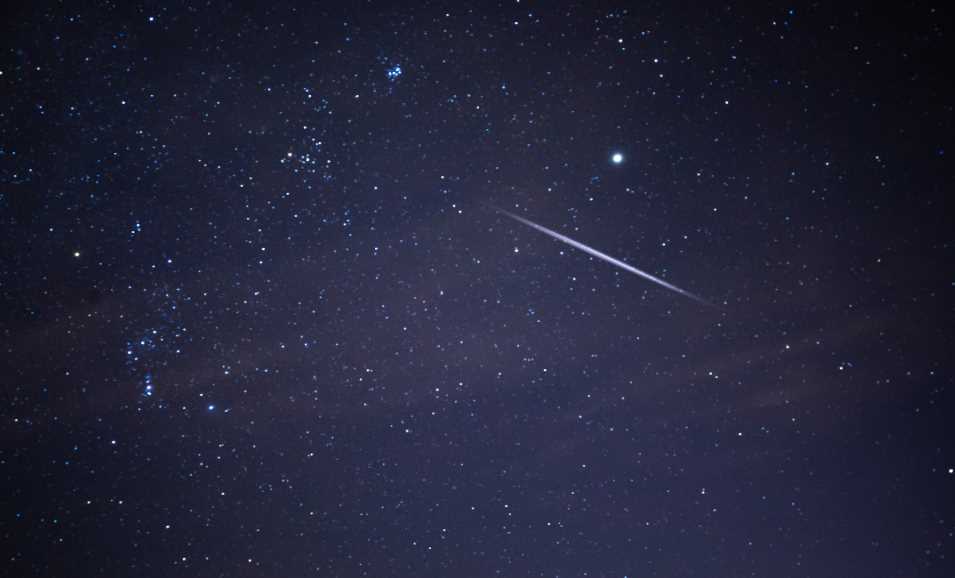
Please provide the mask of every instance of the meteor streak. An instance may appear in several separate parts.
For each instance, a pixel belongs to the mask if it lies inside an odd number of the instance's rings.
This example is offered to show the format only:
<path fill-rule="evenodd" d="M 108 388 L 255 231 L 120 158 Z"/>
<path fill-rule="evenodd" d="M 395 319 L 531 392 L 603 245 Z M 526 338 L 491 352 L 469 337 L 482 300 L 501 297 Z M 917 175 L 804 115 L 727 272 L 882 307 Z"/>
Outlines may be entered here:
<path fill-rule="evenodd" d="M 707 301 L 666 281 L 588 246 L 522 217 L 497 207 L 492 208 L 515 220 L 541 232 L 553 238 L 627 271 L 637 275 L 672 291 L 706 305 L 710 305 Z"/>

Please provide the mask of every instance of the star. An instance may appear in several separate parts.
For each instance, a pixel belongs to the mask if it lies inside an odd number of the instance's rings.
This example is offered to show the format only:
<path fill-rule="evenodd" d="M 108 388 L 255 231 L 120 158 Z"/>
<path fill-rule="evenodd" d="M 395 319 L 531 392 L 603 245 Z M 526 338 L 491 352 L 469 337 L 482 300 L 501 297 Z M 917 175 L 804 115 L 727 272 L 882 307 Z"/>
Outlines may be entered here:
<path fill-rule="evenodd" d="M 624 160 L 624 158 L 623 154 L 619 152 L 616 152 L 612 154 L 611 159 L 612 163 L 617 165 L 621 164 Z"/>

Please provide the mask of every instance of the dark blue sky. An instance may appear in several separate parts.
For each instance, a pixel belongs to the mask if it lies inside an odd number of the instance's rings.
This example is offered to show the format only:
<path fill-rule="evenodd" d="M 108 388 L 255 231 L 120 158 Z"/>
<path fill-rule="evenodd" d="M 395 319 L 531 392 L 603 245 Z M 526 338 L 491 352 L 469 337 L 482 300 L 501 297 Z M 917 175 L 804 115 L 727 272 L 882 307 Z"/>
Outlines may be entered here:
<path fill-rule="evenodd" d="M 228 3 L 40 3 L 5 9 L 0 37 L 0 404 L 0 576 L 398 576 L 406 577 L 952 576 L 955 529 L 953 425 L 953 236 L 950 213 L 953 96 L 946 58 L 953 27 L 949 9 L 915 1 L 883 9 L 864 3 L 522 3 Z M 493 208 L 498 207 L 650 273 L 713 304 L 703 305 L 545 235 Z"/>

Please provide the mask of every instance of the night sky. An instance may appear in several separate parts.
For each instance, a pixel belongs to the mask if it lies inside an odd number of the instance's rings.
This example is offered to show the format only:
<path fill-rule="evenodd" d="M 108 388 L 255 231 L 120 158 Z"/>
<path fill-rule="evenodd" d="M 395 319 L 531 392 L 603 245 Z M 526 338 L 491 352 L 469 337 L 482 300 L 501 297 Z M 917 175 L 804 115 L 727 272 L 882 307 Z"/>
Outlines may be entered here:
<path fill-rule="evenodd" d="M 952 15 L 941 3 L 833 3 L 417 2 L 234 3 L 21 2 L 3 9 L 0 43 L 0 576 L 383 577 L 955 577 L 955 228 L 947 196 L 953 194 Z M 554 237 L 547 230 L 607 255 L 616 263 Z M 624 268 L 621 262 L 673 285 L 679 292 Z"/>

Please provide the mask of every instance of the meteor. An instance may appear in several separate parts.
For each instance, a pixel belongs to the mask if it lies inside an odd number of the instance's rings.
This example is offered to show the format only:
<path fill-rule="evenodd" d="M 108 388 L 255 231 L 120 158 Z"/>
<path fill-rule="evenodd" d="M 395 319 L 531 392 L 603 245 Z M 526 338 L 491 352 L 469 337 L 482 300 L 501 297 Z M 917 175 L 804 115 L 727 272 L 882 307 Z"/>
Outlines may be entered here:
<path fill-rule="evenodd" d="M 711 305 L 707 301 L 666 281 L 588 246 L 522 217 L 497 207 L 492 207 L 497 211 L 513 219 L 560 241 L 629 272 L 637 275 L 672 291 L 706 305 Z"/>

